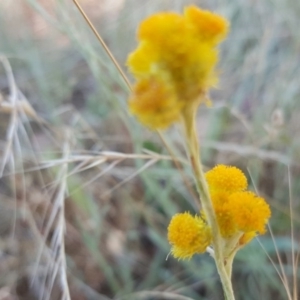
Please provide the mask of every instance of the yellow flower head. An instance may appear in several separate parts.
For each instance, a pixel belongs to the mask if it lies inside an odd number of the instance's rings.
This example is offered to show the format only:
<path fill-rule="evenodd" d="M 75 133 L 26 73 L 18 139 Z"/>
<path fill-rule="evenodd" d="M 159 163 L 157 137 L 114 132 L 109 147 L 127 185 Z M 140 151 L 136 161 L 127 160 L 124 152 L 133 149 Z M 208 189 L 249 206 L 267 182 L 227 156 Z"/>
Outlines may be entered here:
<path fill-rule="evenodd" d="M 170 12 L 159 13 L 151 16 L 142 22 L 138 31 L 138 38 L 140 43 L 136 50 L 129 55 L 127 63 L 137 82 L 133 92 L 136 92 L 136 87 L 141 85 L 141 79 L 143 82 L 143 95 L 147 94 L 155 94 L 154 90 L 146 93 L 146 89 L 150 90 L 153 89 L 153 82 L 160 81 L 160 90 L 163 91 L 172 89 L 174 93 L 173 101 L 176 108 L 180 112 L 188 105 L 198 104 L 205 101 L 203 96 L 209 88 L 214 86 L 217 82 L 217 78 L 215 67 L 218 60 L 218 52 L 214 47 L 226 36 L 228 25 L 225 19 L 217 15 L 200 9 L 194 6 L 187 8 L 183 16 L 179 14 Z M 146 101 L 147 105 L 139 105 L 140 109 L 136 110 L 131 108 L 131 112 L 139 118 L 141 122 L 153 129 L 161 128 L 161 122 L 165 128 L 179 119 L 170 117 L 164 121 L 157 122 L 155 118 L 152 123 L 153 111 L 148 110 L 149 97 L 141 97 L 136 93 L 130 99 L 134 98 L 136 103 Z M 159 100 L 153 100 L 157 108 L 161 105 L 162 109 L 155 109 L 157 112 L 164 111 L 170 104 L 169 92 L 166 97 L 162 97 L 164 92 L 159 94 Z M 160 120 L 166 115 L 162 114 L 159 117 Z M 163 82 L 160 78 L 164 78 Z M 166 85 L 165 89 L 162 85 Z M 143 121 L 147 118 L 147 122 Z"/>
<path fill-rule="evenodd" d="M 270 209 L 268 205 L 263 198 L 259 197 L 253 193 L 248 191 L 245 191 L 247 187 L 247 180 L 242 171 L 235 167 L 223 165 L 218 165 L 205 174 L 209 188 L 211 198 L 220 232 L 223 238 L 230 238 L 244 233 L 240 239 L 239 244 L 241 246 L 247 243 L 258 233 L 263 234 L 265 231 L 265 226 L 271 214 Z M 201 213 L 206 217 L 205 216 L 204 212 Z"/>
<path fill-rule="evenodd" d="M 207 248 L 211 242 L 211 233 L 210 229 L 207 225 L 201 218 L 196 216 L 194 217 L 186 212 L 184 213 L 174 215 L 168 227 L 168 239 L 172 247 L 171 251 L 172 255 L 176 258 L 183 259 L 190 259 L 194 254 L 199 253 L 204 253 Z"/>
<path fill-rule="evenodd" d="M 176 13 L 170 12 L 166 12 L 162 13 L 158 13 L 151 16 L 142 22 L 138 31 L 138 39 L 141 41 L 146 40 L 157 46 L 162 51 L 164 51 L 163 47 L 166 46 L 168 47 L 176 45 L 180 47 L 184 47 L 182 38 L 184 37 L 182 35 L 189 33 L 185 19 L 180 15 Z M 173 49 L 176 51 L 178 49 Z"/>
<path fill-rule="evenodd" d="M 239 169 L 235 167 L 231 166 L 222 165 L 218 165 L 206 173 L 206 178 L 210 191 L 217 190 L 229 192 L 236 192 L 245 190 L 247 187 L 247 179 L 243 172 Z"/>
<path fill-rule="evenodd" d="M 201 10 L 194 6 L 189 6 L 191 7 L 186 8 L 184 14 L 186 18 L 195 28 L 199 38 L 213 45 L 214 45 L 222 41 L 226 36 L 228 31 L 229 25 L 228 21 L 224 18 L 220 16 L 209 11 Z"/>
<path fill-rule="evenodd" d="M 129 101 L 129 109 L 131 113 L 136 114 L 141 122 L 147 126 L 154 129 L 158 129 L 167 127 L 171 123 L 178 120 L 180 117 L 180 112 L 181 106 L 176 100 L 176 95 L 172 87 L 165 83 L 163 79 L 156 77 L 152 76 L 152 77 L 139 80 L 135 86 L 133 92 Z"/>
<path fill-rule="evenodd" d="M 230 196 L 229 201 L 230 203 L 232 216 L 239 230 L 246 233 L 249 232 L 257 232 L 261 234 L 265 233 L 265 227 L 271 215 L 271 212 L 269 206 L 263 198 L 259 197 L 253 193 L 248 191 L 249 192 L 240 192 L 234 193 Z"/>
<path fill-rule="evenodd" d="M 147 41 L 143 41 L 133 53 L 129 54 L 127 61 L 128 66 L 130 71 L 133 73 L 136 78 L 142 78 L 146 76 L 151 76 L 151 71 L 152 73 L 155 69 L 155 62 L 158 61 L 159 55 L 159 54 L 155 46 L 151 43 Z"/>

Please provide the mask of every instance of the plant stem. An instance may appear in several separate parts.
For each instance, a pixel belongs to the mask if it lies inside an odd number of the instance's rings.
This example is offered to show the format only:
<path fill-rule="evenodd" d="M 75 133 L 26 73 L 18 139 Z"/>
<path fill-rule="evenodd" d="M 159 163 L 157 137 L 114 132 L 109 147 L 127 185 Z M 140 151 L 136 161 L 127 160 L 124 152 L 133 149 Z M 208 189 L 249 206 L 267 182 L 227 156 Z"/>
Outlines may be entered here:
<path fill-rule="evenodd" d="M 226 262 L 225 266 L 226 272 L 230 280 L 231 280 L 232 270 L 233 261 L 235 254 L 234 252 L 232 255 L 226 258 Z"/>
<path fill-rule="evenodd" d="M 231 280 L 229 275 L 227 272 L 230 268 L 226 270 L 222 249 L 222 237 L 221 237 L 214 210 L 210 196 L 208 187 L 202 167 L 200 160 L 199 141 L 196 132 L 196 114 L 197 108 L 195 103 L 195 106 L 187 106 L 183 113 L 183 120 L 187 142 L 187 149 L 196 182 L 197 189 L 201 199 L 201 203 L 209 224 L 211 228 L 212 232 L 213 247 L 215 253 L 214 257 L 217 269 L 221 280 L 226 300 L 235 300 Z"/>

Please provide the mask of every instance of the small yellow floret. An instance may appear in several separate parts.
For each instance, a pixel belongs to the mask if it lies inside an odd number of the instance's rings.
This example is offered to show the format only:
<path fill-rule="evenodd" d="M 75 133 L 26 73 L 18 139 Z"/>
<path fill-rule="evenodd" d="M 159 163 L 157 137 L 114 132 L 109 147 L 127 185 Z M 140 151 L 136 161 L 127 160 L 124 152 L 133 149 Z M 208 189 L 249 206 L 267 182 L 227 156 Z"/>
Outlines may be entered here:
<path fill-rule="evenodd" d="M 258 196 L 251 192 L 238 192 L 231 195 L 229 199 L 231 210 L 232 216 L 239 230 L 246 233 L 249 232 L 256 232 L 261 234 L 265 233 L 265 227 L 271 215 L 271 212 L 269 206 L 264 199 Z"/>
<path fill-rule="evenodd" d="M 137 116 L 140 122 L 152 129 L 160 129 L 168 127 L 172 123 L 176 121 L 180 118 L 181 103 L 177 101 L 176 95 L 173 90 L 162 78 L 154 77 L 140 79 L 136 84 L 133 92 L 129 101 L 129 109 L 131 113 Z"/>
<path fill-rule="evenodd" d="M 195 28 L 197 32 L 199 38 L 213 45 L 215 45 L 223 40 L 226 36 L 229 28 L 229 24 L 227 20 L 221 16 L 213 13 L 209 11 L 199 9 L 195 6 L 191 6 L 186 8 L 184 13 L 185 17 Z"/>
<path fill-rule="evenodd" d="M 168 239 L 172 247 L 171 251 L 172 255 L 176 258 L 183 259 L 190 259 L 194 254 L 199 253 L 204 253 L 207 248 L 211 242 L 211 233 L 210 229 L 205 222 L 201 218 L 196 216 L 194 217 L 186 212 L 184 213 L 174 215 L 168 227 Z"/>
<path fill-rule="evenodd" d="M 149 43 L 148 41 L 145 41 L 141 42 L 137 49 L 128 56 L 127 63 L 128 66 L 130 71 L 138 78 L 140 78 L 151 73 L 151 70 L 155 68 L 155 64 L 158 60 L 159 56 L 159 52 L 158 52 L 156 47 L 154 47 L 152 43 Z"/>
<path fill-rule="evenodd" d="M 187 25 L 183 17 L 177 13 L 169 12 L 165 12 L 163 13 L 158 13 L 149 17 L 141 23 L 140 27 L 138 31 L 138 38 L 140 41 L 147 40 L 156 45 L 161 47 L 166 46 L 178 45 L 179 46 L 184 43 L 181 41 L 185 38 L 184 34 L 188 33 Z"/>
<path fill-rule="evenodd" d="M 229 192 L 236 192 L 245 190 L 247 187 L 247 179 L 243 172 L 239 169 L 235 167 L 231 166 L 222 165 L 218 165 L 206 173 L 206 179 L 208 183 L 209 189 L 212 191 L 217 190 Z"/>

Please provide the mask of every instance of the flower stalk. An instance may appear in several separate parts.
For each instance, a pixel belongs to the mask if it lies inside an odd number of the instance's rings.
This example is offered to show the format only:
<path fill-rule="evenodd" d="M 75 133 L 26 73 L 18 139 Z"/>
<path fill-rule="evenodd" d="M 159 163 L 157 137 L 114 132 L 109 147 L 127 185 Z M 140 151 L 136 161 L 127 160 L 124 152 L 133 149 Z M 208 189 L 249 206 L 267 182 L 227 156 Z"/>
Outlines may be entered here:
<path fill-rule="evenodd" d="M 208 223 L 211 228 L 212 236 L 212 241 L 214 252 L 214 257 L 216 265 L 221 281 L 226 299 L 227 300 L 233 300 L 235 299 L 231 281 L 231 274 L 233 257 L 225 261 L 223 256 L 222 239 L 216 217 L 212 202 L 210 197 L 209 190 L 204 174 L 200 160 L 199 142 L 198 140 L 196 128 L 196 113 L 197 109 L 193 107 L 187 107 L 183 112 L 183 121 L 185 132 L 188 156 L 189 156 L 194 175 L 195 176 L 196 186 L 201 199 L 202 206 L 207 218 Z"/>

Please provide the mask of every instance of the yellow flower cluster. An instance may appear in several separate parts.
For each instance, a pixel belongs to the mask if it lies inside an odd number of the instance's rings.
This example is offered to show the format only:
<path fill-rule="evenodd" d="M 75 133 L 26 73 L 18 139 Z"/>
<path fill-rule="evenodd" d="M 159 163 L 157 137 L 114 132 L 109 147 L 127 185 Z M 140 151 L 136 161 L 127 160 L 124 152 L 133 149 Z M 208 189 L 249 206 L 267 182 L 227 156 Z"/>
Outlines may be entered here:
<path fill-rule="evenodd" d="M 151 16 L 142 22 L 138 31 L 138 38 L 140 42 L 137 49 L 129 55 L 127 63 L 136 80 L 132 95 L 129 100 L 129 110 L 145 125 L 153 129 L 165 128 L 180 119 L 182 110 L 188 105 L 199 103 L 204 100 L 204 95 L 208 89 L 216 84 L 217 78 L 215 68 L 218 58 L 216 47 L 226 36 L 228 29 L 228 22 L 221 16 L 198 8 L 194 6 L 190 6 L 185 9 L 183 16 L 176 13 L 169 12 L 159 13 Z"/>
<path fill-rule="evenodd" d="M 242 244 L 251 240 L 257 233 L 262 234 L 265 232 L 265 226 L 271 214 L 269 206 L 264 199 L 249 191 L 246 191 L 247 187 L 247 180 L 242 171 L 235 167 L 219 165 L 206 173 L 206 177 L 210 191 L 210 193 L 221 235 L 225 238 L 230 238 L 242 234 L 240 242 Z M 244 233 L 247 236 L 243 237 Z"/>
<path fill-rule="evenodd" d="M 266 224 L 271 215 L 269 206 L 264 199 L 247 190 L 247 180 L 242 171 L 235 167 L 219 165 L 206 173 L 206 179 L 208 183 L 211 198 L 215 212 L 218 225 L 223 241 L 225 255 L 229 253 L 233 250 L 241 247 L 249 242 L 258 234 L 264 234 Z M 209 227 L 205 220 L 206 218 L 204 211 L 201 212 L 202 217 L 194 217 L 187 213 L 178 214 L 173 217 L 168 228 L 168 239 L 172 247 L 171 252 L 175 258 L 191 258 L 192 255 L 205 252 L 206 248 L 212 243 L 211 232 Z M 232 246 L 232 240 L 237 242 Z M 230 249 L 225 248 L 230 244 Z"/>

